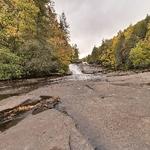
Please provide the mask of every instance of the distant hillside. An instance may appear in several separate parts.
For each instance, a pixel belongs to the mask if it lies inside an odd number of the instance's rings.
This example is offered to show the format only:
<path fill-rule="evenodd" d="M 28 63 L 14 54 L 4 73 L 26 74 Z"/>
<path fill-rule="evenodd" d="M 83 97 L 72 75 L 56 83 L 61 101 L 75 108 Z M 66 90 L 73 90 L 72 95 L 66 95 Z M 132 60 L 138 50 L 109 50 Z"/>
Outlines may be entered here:
<path fill-rule="evenodd" d="M 103 66 L 112 68 L 117 69 L 122 69 L 141 68 L 149 68 L 150 66 L 150 16 L 148 16 L 143 20 L 134 25 L 130 25 L 128 28 L 123 31 L 119 31 L 118 34 L 111 39 L 102 41 L 102 43 L 100 47 L 94 47 L 91 55 L 88 56 L 84 59 L 90 63 L 100 64 Z"/>

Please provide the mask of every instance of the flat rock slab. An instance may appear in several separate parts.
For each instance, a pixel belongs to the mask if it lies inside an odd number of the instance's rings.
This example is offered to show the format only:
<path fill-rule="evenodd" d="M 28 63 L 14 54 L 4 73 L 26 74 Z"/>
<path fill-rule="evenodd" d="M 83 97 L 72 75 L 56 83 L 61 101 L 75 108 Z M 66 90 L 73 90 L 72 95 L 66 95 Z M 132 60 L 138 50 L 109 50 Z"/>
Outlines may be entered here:
<path fill-rule="evenodd" d="M 21 103 L 27 99 L 35 99 L 42 95 L 50 95 L 59 96 L 68 116 L 56 110 L 48 110 L 39 114 L 29 116 L 18 124 L 2 133 L 0 133 L 0 150 L 93 150 L 92 145 L 97 148 L 94 150 L 150 150 L 150 72 L 145 73 L 135 74 L 120 76 L 107 76 L 107 81 L 94 80 L 96 81 L 67 81 L 56 84 L 44 86 L 25 95 L 10 98 L 0 102 L 0 110 L 11 108 Z"/>
<path fill-rule="evenodd" d="M 7 132 L 0 133 L 0 150 L 93 150 L 92 145 L 91 147 L 79 132 L 78 132 L 72 119 L 59 112 L 55 110 L 49 110 L 44 112 L 37 115 L 32 116 L 32 115 L 29 116 L 17 125 L 6 131 Z"/>

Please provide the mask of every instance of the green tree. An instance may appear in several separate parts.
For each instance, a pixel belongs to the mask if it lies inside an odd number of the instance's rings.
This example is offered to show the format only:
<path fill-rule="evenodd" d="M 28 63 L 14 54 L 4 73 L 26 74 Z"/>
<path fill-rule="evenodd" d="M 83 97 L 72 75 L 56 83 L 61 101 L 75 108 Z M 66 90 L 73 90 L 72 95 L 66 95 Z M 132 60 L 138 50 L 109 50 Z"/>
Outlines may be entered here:
<path fill-rule="evenodd" d="M 125 37 L 123 33 L 121 32 L 119 32 L 117 42 L 115 46 L 115 50 L 114 48 L 115 54 L 116 64 L 116 68 L 120 68 L 124 62 L 123 55 L 125 51 Z"/>
<path fill-rule="evenodd" d="M 130 53 L 130 59 L 133 64 L 135 68 L 145 68 L 150 67 L 150 42 L 148 41 L 140 41 L 135 48 L 132 49 Z"/>
<path fill-rule="evenodd" d="M 4 47 L 2 48 L 0 48 L 0 80 L 12 79 L 16 78 L 20 78 L 22 77 L 23 69 L 21 65 L 20 66 L 21 58 L 17 56 L 8 49 Z"/>
<path fill-rule="evenodd" d="M 68 25 L 66 17 L 64 12 L 63 12 L 60 17 L 60 27 L 63 32 L 64 32 L 65 38 L 67 40 L 71 39 L 69 37 L 69 35 L 70 33 L 68 27 L 69 29 L 69 25 Z"/>
<path fill-rule="evenodd" d="M 147 63 L 147 60 L 150 59 L 146 57 L 150 55 L 145 55 L 145 52 L 143 51 L 148 51 L 148 42 L 146 41 L 150 41 L 150 16 L 147 15 L 147 16 L 144 20 L 140 21 L 134 25 L 130 25 L 128 28 L 123 31 L 120 31 L 116 36 L 109 40 L 103 40 L 102 44 L 96 49 L 94 48 L 92 53 L 88 58 L 89 61 L 95 63 L 100 64 L 106 67 L 109 67 L 117 69 L 128 69 L 137 66 L 134 64 L 137 64 L 136 61 L 140 61 L 143 62 L 143 58 L 145 58 Z M 137 55 L 138 51 L 142 57 L 138 56 L 138 59 L 135 59 L 133 55 L 135 54 L 137 57 L 138 53 Z M 138 65 L 139 67 L 146 66 L 148 67 L 148 65 Z M 139 43 L 143 42 L 146 44 L 141 44 Z"/>
<path fill-rule="evenodd" d="M 17 61 L 13 62 L 8 62 L 8 63 L 1 61 L 1 64 L 5 65 L 14 66 L 20 66 L 21 70 L 21 76 L 36 76 L 51 75 L 51 73 L 63 73 L 67 72 L 68 66 L 71 60 L 73 53 L 73 48 L 69 43 L 69 32 L 67 23 L 66 18 L 64 14 L 62 15 L 60 23 L 57 19 L 57 15 L 55 12 L 53 2 L 52 0 L 8 0 L 1 0 L 0 7 L 0 46 L 1 52 L 3 51 L 11 56 L 11 60 L 12 59 L 16 60 L 16 58 L 20 58 L 19 65 Z M 11 72 L 14 77 L 13 72 L 18 71 L 18 67 L 12 67 L 15 71 Z M 4 67 L 1 67 L 1 71 L 6 72 Z M 7 58 L 3 54 L 4 60 Z M 16 77 L 21 77 L 17 73 Z M 4 74 L 8 77 L 11 75 Z M 1 75 L 0 79 L 3 77 Z M 4 50 L 7 49 L 7 52 Z M 7 73 L 10 74 L 10 72 Z"/>
<path fill-rule="evenodd" d="M 79 58 L 79 50 L 77 46 L 77 45 L 76 43 L 73 47 L 73 54 L 72 61 L 77 61 Z"/>

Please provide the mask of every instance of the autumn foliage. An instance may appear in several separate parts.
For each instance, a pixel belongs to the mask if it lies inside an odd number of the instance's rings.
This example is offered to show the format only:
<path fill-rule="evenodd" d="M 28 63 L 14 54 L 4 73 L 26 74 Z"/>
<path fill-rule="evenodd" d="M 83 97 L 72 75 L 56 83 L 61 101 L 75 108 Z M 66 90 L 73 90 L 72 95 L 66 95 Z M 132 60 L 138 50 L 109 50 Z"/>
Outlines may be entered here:
<path fill-rule="evenodd" d="M 68 24 L 67 24 L 64 12 L 59 19 L 54 9 L 54 2 L 47 0 L 1 0 L 0 3 L 0 79 L 8 79 L 26 77 L 33 76 L 33 77 L 37 76 L 41 76 L 50 75 L 53 73 L 58 73 L 62 74 L 66 73 L 68 69 L 68 65 L 71 61 L 72 56 L 73 58 L 74 49 L 69 43 L 69 35 Z"/>
<path fill-rule="evenodd" d="M 91 63 L 99 64 L 103 66 L 115 69 L 124 69 L 122 70 L 137 68 L 149 68 L 150 66 L 150 16 L 148 16 L 143 20 L 134 25 L 130 25 L 128 28 L 123 31 L 119 31 L 119 33 L 111 39 L 107 40 L 103 40 L 101 46 L 97 47 L 94 47 L 93 50 L 92 54 L 86 57 L 85 60 Z"/>

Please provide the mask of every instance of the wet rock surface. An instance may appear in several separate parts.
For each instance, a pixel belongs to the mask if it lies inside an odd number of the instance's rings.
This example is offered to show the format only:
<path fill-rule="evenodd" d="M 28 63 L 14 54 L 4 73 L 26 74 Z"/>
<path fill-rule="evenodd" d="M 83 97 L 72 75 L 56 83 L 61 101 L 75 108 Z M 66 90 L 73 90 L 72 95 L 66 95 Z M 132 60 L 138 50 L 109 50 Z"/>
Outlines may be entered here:
<path fill-rule="evenodd" d="M 22 149 L 33 150 L 103 150 L 150 150 L 150 72 L 136 74 L 132 73 L 127 75 L 107 75 L 103 77 L 104 79 L 99 78 L 95 80 L 67 80 L 62 81 L 56 84 L 42 86 L 37 89 L 26 94 L 5 99 L 0 102 L 0 111 L 5 111 L 20 105 L 28 99 L 37 100 L 41 95 L 52 96 L 58 96 L 60 99 L 60 103 L 56 106 L 49 110 L 41 111 L 35 115 L 31 113 L 18 123 L 7 130 L 0 133 L 0 149 L 5 150 L 18 150 Z"/>
<path fill-rule="evenodd" d="M 100 73 L 104 72 L 104 70 L 101 66 L 97 66 L 86 64 L 81 64 L 83 63 L 77 65 L 81 68 L 81 69 L 83 73 L 88 74 L 93 74 Z"/>

